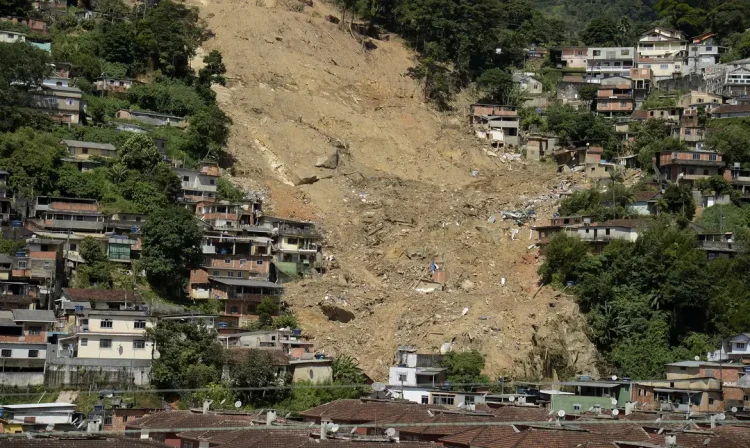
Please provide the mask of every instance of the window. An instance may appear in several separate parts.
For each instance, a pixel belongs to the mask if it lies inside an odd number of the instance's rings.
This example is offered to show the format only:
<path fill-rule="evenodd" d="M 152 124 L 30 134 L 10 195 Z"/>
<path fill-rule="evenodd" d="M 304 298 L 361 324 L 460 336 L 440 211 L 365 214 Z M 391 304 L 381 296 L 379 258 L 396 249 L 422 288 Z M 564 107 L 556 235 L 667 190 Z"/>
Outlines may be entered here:
<path fill-rule="evenodd" d="M 100 321 L 100 328 L 113 328 L 113 321 L 110 319 L 104 319 Z"/>
<path fill-rule="evenodd" d="M 685 367 L 680 367 L 680 371 L 685 371 L 688 369 Z"/>
<path fill-rule="evenodd" d="M 220 274 L 220 272 L 216 270 L 213 271 L 213 276 L 219 276 Z"/>
<path fill-rule="evenodd" d="M 298 242 L 296 238 L 287 238 L 287 244 L 294 245 L 298 244 Z"/>
<path fill-rule="evenodd" d="M 711 52 L 712 50 L 712 46 L 707 46 L 705 51 L 707 52 Z"/>
<path fill-rule="evenodd" d="M 133 343 L 133 348 L 136 349 L 144 349 L 145 347 L 145 340 L 134 340 Z"/>
<path fill-rule="evenodd" d="M 210 185 L 214 185 L 216 184 L 216 180 L 214 179 L 210 179 L 209 182 Z"/>
<path fill-rule="evenodd" d="M 104 425 L 112 425 L 112 422 L 113 418 L 112 413 L 106 413 L 104 419 Z"/>
<path fill-rule="evenodd" d="M 464 397 L 464 403 L 468 405 L 469 404 L 474 404 L 475 402 L 475 397 L 470 395 L 468 395 Z"/>
<path fill-rule="evenodd" d="M 750 401 L 750 396 L 746 395 L 743 396 L 743 401 L 748 402 L 746 401 Z"/>
<path fill-rule="evenodd" d="M 593 50 L 593 56 L 600 56 L 601 54 L 601 50 Z"/>
<path fill-rule="evenodd" d="M 605 233 L 606 235 L 610 235 L 610 230 L 612 229 L 605 229 Z"/>
<path fill-rule="evenodd" d="M 100 348 L 104 349 L 108 349 L 112 347 L 112 339 L 101 339 L 100 342 Z"/>
<path fill-rule="evenodd" d="M 710 398 L 709 396 L 709 405 L 713 405 L 714 403 L 714 398 Z"/>
<path fill-rule="evenodd" d="M 30 326 L 28 329 L 28 334 L 31 335 L 41 335 L 42 333 L 42 327 L 38 326 Z"/>
<path fill-rule="evenodd" d="M 241 278 L 243 277 L 243 273 L 240 271 L 241 272 L 236 272 L 236 274 L 237 278 Z"/>
<path fill-rule="evenodd" d="M 738 342 L 737 344 L 736 342 L 736 349 L 739 350 L 745 350 L 746 348 L 746 343 L 742 342 Z"/>
<path fill-rule="evenodd" d="M 29 350 L 28 353 L 28 357 L 31 358 L 38 358 L 39 354 L 39 351 L 37 350 Z"/>
<path fill-rule="evenodd" d="M 405 382 L 407 382 L 407 374 L 403 373 L 399 373 L 398 376 L 398 381 L 402 383 Z"/>
<path fill-rule="evenodd" d="M 577 404 L 573 404 L 573 410 L 576 411 L 580 411 L 581 409 L 581 404 L 575 403 Z"/>
<path fill-rule="evenodd" d="M 704 101 L 704 99 L 702 98 L 698 98 L 698 103 L 703 103 Z"/>
<path fill-rule="evenodd" d="M 68 250 L 72 251 L 76 251 L 78 250 L 77 245 L 78 244 L 75 244 L 71 243 L 70 245 L 70 249 Z"/>
<path fill-rule="evenodd" d="M 638 389 L 638 396 L 643 396 L 643 391 L 644 393 L 643 389 Z"/>
<path fill-rule="evenodd" d="M 709 154 L 709 160 L 712 161 L 717 161 L 717 154 Z"/>
<path fill-rule="evenodd" d="M 129 415 L 128 417 L 128 415 L 124 415 L 122 418 L 123 423 L 127 422 L 128 420 Z"/>
<path fill-rule="evenodd" d="M 182 447 L 183 448 L 194 448 L 194 446 L 193 441 L 187 440 L 183 440 Z"/>
<path fill-rule="evenodd" d="M 136 320 L 134 323 L 134 328 L 137 329 L 145 329 L 146 327 L 146 321 L 144 320 Z"/>
<path fill-rule="evenodd" d="M 700 154 L 698 153 L 693 153 L 692 155 L 692 159 L 695 160 L 700 160 Z"/>
<path fill-rule="evenodd" d="M 237 306 L 232 306 L 230 309 L 230 314 L 238 314 L 238 310 Z"/>
<path fill-rule="evenodd" d="M 9 349 L 2 349 L 2 351 L 0 353 L 0 357 L 6 358 L 10 358 L 12 355 L 12 351 Z"/>
<path fill-rule="evenodd" d="M 706 176 L 710 175 L 709 174 L 709 170 L 705 169 L 704 168 L 703 174 Z"/>
<path fill-rule="evenodd" d="M 183 176 L 183 182 L 189 182 L 189 176 Z"/>
<path fill-rule="evenodd" d="M 668 69 L 668 65 L 666 64 L 660 64 L 660 69 L 662 70 L 666 70 Z"/>
<path fill-rule="evenodd" d="M 231 262 L 232 260 L 228 258 L 224 260 L 225 264 L 231 264 Z"/>
<path fill-rule="evenodd" d="M 233 278 L 234 276 L 234 272 L 232 271 L 230 271 L 226 274 L 228 274 L 228 277 Z"/>
<path fill-rule="evenodd" d="M 257 260 L 256 263 L 258 265 L 263 265 L 263 260 Z"/>
<path fill-rule="evenodd" d="M 80 346 L 88 346 L 88 338 L 81 338 L 80 341 Z"/>
<path fill-rule="evenodd" d="M 25 261 L 19 261 L 17 265 L 17 268 L 20 269 L 25 269 L 27 265 L 27 262 Z"/>
<path fill-rule="evenodd" d="M 429 396 L 427 395 L 422 395 L 421 398 L 421 404 L 429 404 Z"/>
<path fill-rule="evenodd" d="M 88 148 L 82 148 L 82 153 L 84 154 L 88 154 Z"/>
<path fill-rule="evenodd" d="M 687 128 L 685 130 L 685 135 L 691 135 L 691 129 Z"/>
<path fill-rule="evenodd" d="M 454 403 L 454 396 L 442 395 L 433 395 L 433 404 L 438 405 L 453 405 Z"/>

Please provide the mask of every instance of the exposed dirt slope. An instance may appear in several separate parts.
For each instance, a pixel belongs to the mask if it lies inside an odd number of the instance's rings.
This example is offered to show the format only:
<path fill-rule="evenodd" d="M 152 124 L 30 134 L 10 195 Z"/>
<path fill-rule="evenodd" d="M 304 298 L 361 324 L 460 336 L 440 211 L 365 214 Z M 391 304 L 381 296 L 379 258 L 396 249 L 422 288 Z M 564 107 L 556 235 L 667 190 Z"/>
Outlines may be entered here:
<path fill-rule="evenodd" d="M 425 352 L 438 351 L 443 344 L 453 342 L 453 349 L 477 348 L 487 355 L 487 372 L 533 376 L 551 372 L 550 367 L 592 372 L 595 352 L 581 331 L 580 317 L 570 299 L 543 289 L 537 296 L 535 249 L 530 249 L 528 224 L 511 240 L 514 223 L 501 220 L 498 210 L 519 207 L 529 200 L 545 195 L 535 206 L 540 214 L 549 213 L 555 199 L 546 197 L 560 181 L 549 166 L 518 161 L 506 162 L 489 156 L 465 126 L 465 109 L 451 114 L 437 113 L 421 101 L 420 86 L 404 74 L 414 63 L 413 54 L 396 38 L 372 41 L 378 48 L 367 51 L 355 36 L 324 19 L 337 12 L 321 2 L 294 13 L 295 3 L 224 1 L 200 4 L 203 16 L 216 36 L 201 50 L 220 49 L 228 69 L 228 87 L 216 89 L 221 105 L 235 121 L 229 148 L 238 159 L 239 183 L 268 192 L 273 215 L 316 220 L 326 236 L 326 253 L 335 257 L 328 275 L 288 286 L 288 301 L 301 320 L 305 331 L 315 336 L 316 347 L 331 354 L 350 353 L 375 379 L 383 379 L 398 343 L 412 343 Z M 446 291 L 425 294 L 414 291 L 415 282 L 426 274 L 432 259 L 448 274 Z M 337 169 L 314 168 L 317 160 L 338 151 L 340 158 Z M 323 179 L 309 185 L 290 186 L 313 175 Z"/>

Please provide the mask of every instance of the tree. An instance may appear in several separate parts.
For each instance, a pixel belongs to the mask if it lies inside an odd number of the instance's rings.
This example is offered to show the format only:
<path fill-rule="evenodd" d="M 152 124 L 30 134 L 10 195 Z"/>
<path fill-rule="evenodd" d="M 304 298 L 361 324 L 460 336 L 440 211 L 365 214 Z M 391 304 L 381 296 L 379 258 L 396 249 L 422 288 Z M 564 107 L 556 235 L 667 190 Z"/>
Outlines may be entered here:
<path fill-rule="evenodd" d="M 272 323 L 273 328 L 286 328 L 295 329 L 299 328 L 299 324 L 297 319 L 295 315 L 290 313 L 285 313 L 273 319 L 273 325 Z"/>
<path fill-rule="evenodd" d="M 111 287 L 112 279 L 112 272 L 108 262 L 107 256 L 103 251 L 101 243 L 93 237 L 86 237 L 81 241 L 79 251 L 86 264 L 78 268 L 76 275 L 80 277 L 78 283 L 84 285 L 94 285 L 107 288 Z"/>
<path fill-rule="evenodd" d="M 598 93 L 599 87 L 597 84 L 586 84 L 579 89 L 579 95 L 580 99 L 588 104 L 590 110 L 592 103 L 596 98 Z"/>
<path fill-rule="evenodd" d="M 365 384 L 365 378 L 356 360 L 348 355 L 344 355 L 334 358 L 332 365 L 332 377 L 334 382 L 347 385 L 358 384 Z"/>
<path fill-rule="evenodd" d="M 226 73 L 226 68 L 221 53 L 217 50 L 212 50 L 203 60 L 204 64 L 203 68 L 199 70 L 199 76 L 198 78 L 200 83 L 209 86 L 213 83 L 224 85 L 226 81 L 224 77 Z"/>
<path fill-rule="evenodd" d="M 199 160 L 207 159 L 212 160 L 220 160 L 224 154 L 224 146 L 226 145 L 229 135 L 229 127 L 233 122 L 216 104 L 212 104 L 203 108 L 197 113 L 189 118 L 190 125 L 187 130 L 186 140 L 184 145 L 181 149 L 195 158 Z"/>
<path fill-rule="evenodd" d="M 143 242 L 142 263 L 148 278 L 153 286 L 173 297 L 182 295 L 184 285 L 190 270 L 198 267 L 202 259 L 201 243 L 202 239 L 202 233 L 193 215 L 186 208 L 171 206 L 154 211 L 142 227 Z"/>
<path fill-rule="evenodd" d="M 161 161 L 161 156 L 153 141 L 148 135 L 144 134 L 136 133 L 126 141 L 124 145 L 118 150 L 118 160 L 129 169 L 138 171 L 145 174 L 151 173 Z"/>
<path fill-rule="evenodd" d="M 256 406 L 272 405 L 286 398 L 288 391 L 281 389 L 272 389 L 280 386 L 284 386 L 289 382 L 289 378 L 285 375 L 280 374 L 276 363 L 271 355 L 267 351 L 259 350 L 249 350 L 239 356 L 230 369 L 230 376 L 233 386 L 241 388 L 272 388 L 265 390 L 239 390 L 238 394 L 244 403 Z"/>
<path fill-rule="evenodd" d="M 99 262 L 103 262 L 107 261 L 107 258 L 103 251 L 101 243 L 92 237 L 86 237 L 80 242 L 79 252 L 84 261 L 91 264 Z"/>
<path fill-rule="evenodd" d="M 463 352 L 449 352 L 443 359 L 441 365 L 447 369 L 448 381 L 455 384 L 462 384 L 465 386 L 458 386 L 463 390 L 471 390 L 472 386 L 466 386 L 470 384 L 474 385 L 480 383 L 484 384 L 489 383 L 489 378 L 481 374 L 485 364 L 484 358 L 482 354 L 475 350 Z"/>
<path fill-rule="evenodd" d="M 553 283 L 562 284 L 569 280 L 579 264 L 587 257 L 588 245 L 577 237 L 569 236 L 563 232 L 559 232 L 552 237 L 544 252 L 544 263 L 540 266 L 538 271 L 544 284 Z"/>
<path fill-rule="evenodd" d="M 147 338 L 154 343 L 156 351 L 152 365 L 151 379 L 154 385 L 161 388 L 201 388 L 211 383 L 215 383 L 220 381 L 222 367 L 224 363 L 224 352 L 221 344 L 217 341 L 215 332 L 193 323 L 184 323 L 172 321 L 160 321 L 156 327 L 147 329 Z"/>
<path fill-rule="evenodd" d="M 60 159 L 65 155 L 65 151 L 58 138 L 53 135 L 39 132 L 29 128 L 23 128 L 12 134 L 0 134 L 0 167 L 10 172 L 8 184 L 14 191 L 20 193 L 27 197 L 32 197 L 36 195 L 53 193 L 58 176 L 61 163 Z"/>
<path fill-rule="evenodd" d="M 477 80 L 477 84 L 484 94 L 486 100 L 498 104 L 509 105 L 509 98 L 514 86 L 512 77 L 507 71 L 496 68 L 483 71 Z"/>
<path fill-rule="evenodd" d="M 731 163 L 738 162 L 744 164 L 750 163 L 750 137 L 749 126 L 743 123 L 730 123 L 726 125 L 714 127 L 711 132 L 707 133 L 706 140 L 707 147 L 723 155 L 726 162 Z"/>
<path fill-rule="evenodd" d="M 27 17 L 32 9 L 32 5 L 31 1 L 27 0 L 0 0 L 0 17 L 9 17 L 7 16 L 16 17 Z M 5 61 L 9 60 L 3 59 Z"/>
<path fill-rule="evenodd" d="M 618 24 L 614 21 L 608 18 L 593 18 L 581 34 L 581 40 L 588 46 L 614 46 L 623 40 L 620 37 L 620 30 Z"/>
<path fill-rule="evenodd" d="M 689 220 L 691 220 L 695 212 L 695 204 L 690 187 L 684 186 L 670 185 L 664 192 L 661 198 L 657 203 L 657 206 L 664 212 L 675 214 L 682 216 Z"/>
<path fill-rule="evenodd" d="M 739 206 L 732 204 L 718 204 L 711 207 L 705 208 L 697 220 L 697 224 L 705 228 L 707 232 L 730 232 L 737 233 L 750 226 L 750 207 L 746 206 Z"/>
<path fill-rule="evenodd" d="M 245 195 L 243 191 L 235 186 L 232 182 L 227 179 L 223 177 L 219 177 L 217 184 L 217 200 L 234 202 L 238 202 L 243 200 Z"/>
<path fill-rule="evenodd" d="M 273 325 L 273 316 L 277 315 L 279 310 L 278 302 L 269 297 L 264 297 L 260 304 L 258 305 L 257 309 L 259 326 L 263 329 L 270 329 Z"/>

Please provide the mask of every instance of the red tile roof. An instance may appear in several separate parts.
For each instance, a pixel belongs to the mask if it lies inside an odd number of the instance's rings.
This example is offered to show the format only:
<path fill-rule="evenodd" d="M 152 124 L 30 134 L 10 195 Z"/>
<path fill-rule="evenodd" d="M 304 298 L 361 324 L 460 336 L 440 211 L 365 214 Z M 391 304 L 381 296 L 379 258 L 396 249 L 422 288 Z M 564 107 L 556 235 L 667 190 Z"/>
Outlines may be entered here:
<path fill-rule="evenodd" d="M 509 405 L 496 408 L 491 411 L 499 421 L 520 421 L 524 422 L 533 421 L 547 421 L 551 418 L 547 409 L 535 406 L 516 406 Z"/>
<path fill-rule="evenodd" d="M 642 110 L 638 109 L 640 110 L 636 110 L 631 114 L 631 118 L 637 120 L 644 120 L 648 119 L 649 115 L 647 110 Z"/>
<path fill-rule="evenodd" d="M 112 448 L 170 448 L 169 445 L 149 440 L 144 440 L 131 438 L 115 437 L 59 437 L 39 438 L 39 435 L 35 434 L 35 439 L 29 439 L 25 437 L 11 437 L 0 440 L 0 446 L 7 448 L 99 448 L 103 447 Z"/>
<path fill-rule="evenodd" d="M 29 258 L 34 259 L 42 259 L 55 260 L 57 256 L 57 253 L 53 251 L 31 251 L 29 254 Z"/>
<path fill-rule="evenodd" d="M 409 402 L 380 401 L 348 399 L 333 401 L 300 413 L 302 417 L 309 419 L 324 419 L 336 422 L 345 422 L 362 423 L 403 417 L 407 414 L 428 414 L 428 409 L 445 409 L 441 406 L 425 405 Z"/>
<path fill-rule="evenodd" d="M 465 415 L 449 413 L 442 413 L 418 423 L 424 423 L 435 424 L 446 423 L 446 425 L 428 426 L 402 427 L 398 429 L 400 433 L 431 435 L 441 435 L 445 436 L 460 433 L 477 427 L 472 425 L 464 426 L 459 426 L 454 424 L 467 422 L 474 423 L 498 421 L 493 415 L 483 416 Z"/>
<path fill-rule="evenodd" d="M 750 104 L 739 104 L 735 105 L 727 104 L 723 104 L 711 110 L 711 114 L 733 113 L 737 113 L 750 112 Z"/>
<path fill-rule="evenodd" d="M 634 197 L 636 202 L 645 202 L 653 200 L 660 194 L 660 192 L 650 191 L 639 191 L 634 193 Z"/>
<path fill-rule="evenodd" d="M 109 302 L 140 302 L 140 296 L 137 292 L 126 290 L 111 290 L 89 289 L 63 288 L 62 292 L 65 297 L 71 301 Z"/>
<path fill-rule="evenodd" d="M 126 429 L 144 429 L 152 431 L 157 430 L 182 429 L 191 428 L 203 428 L 218 424 L 225 421 L 232 420 L 238 423 L 238 427 L 243 423 L 249 426 L 254 416 L 252 415 L 234 415 L 230 416 L 218 414 L 205 414 L 195 413 L 191 411 L 166 411 L 147 415 L 141 418 L 126 423 Z"/>
<path fill-rule="evenodd" d="M 254 351 L 266 353 L 270 356 L 275 366 L 284 366 L 289 365 L 289 357 L 283 350 L 273 349 L 258 349 L 242 347 L 230 347 L 227 351 L 227 362 L 230 364 L 235 364 L 240 362 L 247 356 Z"/>

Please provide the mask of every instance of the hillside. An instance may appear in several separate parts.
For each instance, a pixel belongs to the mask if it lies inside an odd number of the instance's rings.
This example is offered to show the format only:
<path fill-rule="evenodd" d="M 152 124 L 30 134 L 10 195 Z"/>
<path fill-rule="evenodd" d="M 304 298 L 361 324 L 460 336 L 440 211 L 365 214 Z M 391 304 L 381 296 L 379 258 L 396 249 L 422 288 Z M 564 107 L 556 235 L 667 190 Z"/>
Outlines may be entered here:
<path fill-rule="evenodd" d="M 326 237 L 325 253 L 333 257 L 328 275 L 288 286 L 287 301 L 301 320 L 304 330 L 315 337 L 316 348 L 334 354 L 351 354 L 372 378 L 383 379 L 397 344 L 416 344 L 422 351 L 437 352 L 443 344 L 453 342 L 455 351 L 475 347 L 487 356 L 487 373 L 532 377 L 551 373 L 550 366 L 570 372 L 594 372 L 595 351 L 584 335 L 584 322 L 570 298 L 545 288 L 537 294 L 536 249 L 530 248 L 528 224 L 511 240 L 511 231 L 516 225 L 500 218 L 499 210 L 532 206 L 541 217 L 549 214 L 556 198 L 550 192 L 561 183 L 551 166 L 489 157 L 465 126 L 465 108 L 448 115 L 436 112 L 422 102 L 420 86 L 404 74 L 414 63 L 414 56 L 396 36 L 371 41 L 376 48 L 368 51 L 357 38 L 324 18 L 340 13 L 320 1 L 302 10 L 295 0 L 200 2 L 201 13 L 215 36 L 204 44 L 203 53 L 218 48 L 227 66 L 227 87 L 215 87 L 221 107 L 234 121 L 228 149 L 237 158 L 237 183 L 267 192 L 271 214 L 317 221 Z M 446 291 L 423 295 L 413 290 L 417 280 L 427 274 L 432 259 L 447 272 Z M 338 151 L 340 158 L 336 170 L 314 168 L 317 160 Z M 321 180 L 306 185 L 292 186 L 314 175 Z"/>

